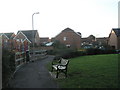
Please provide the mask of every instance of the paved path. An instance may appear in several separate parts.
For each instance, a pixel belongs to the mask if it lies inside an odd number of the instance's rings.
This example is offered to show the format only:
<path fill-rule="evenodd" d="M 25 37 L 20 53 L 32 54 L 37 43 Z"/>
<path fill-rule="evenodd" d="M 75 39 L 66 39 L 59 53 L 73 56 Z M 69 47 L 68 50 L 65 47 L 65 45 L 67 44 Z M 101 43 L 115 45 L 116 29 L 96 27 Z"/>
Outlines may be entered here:
<path fill-rule="evenodd" d="M 58 88 L 58 86 L 56 82 L 54 80 L 50 75 L 46 67 L 45 66 L 47 63 L 53 59 L 53 56 L 48 56 L 48 58 L 42 60 L 38 60 L 34 62 L 32 62 L 28 64 L 27 64 L 22 67 L 15 73 L 14 77 L 15 78 L 10 81 L 10 86 L 13 88 Z"/>

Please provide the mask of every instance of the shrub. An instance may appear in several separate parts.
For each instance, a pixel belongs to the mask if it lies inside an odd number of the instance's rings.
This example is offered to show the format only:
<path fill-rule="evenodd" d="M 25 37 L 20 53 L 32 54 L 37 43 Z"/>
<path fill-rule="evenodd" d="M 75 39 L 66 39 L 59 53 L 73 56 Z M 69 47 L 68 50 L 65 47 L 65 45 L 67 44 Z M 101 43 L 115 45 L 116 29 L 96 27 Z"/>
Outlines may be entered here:
<path fill-rule="evenodd" d="M 95 49 L 91 48 L 89 49 L 87 49 L 87 55 L 92 55 L 101 54 L 102 52 L 103 51 L 99 49 Z"/>
<path fill-rule="evenodd" d="M 55 55 L 56 51 L 54 50 L 47 50 L 47 54 L 50 55 Z"/>
<path fill-rule="evenodd" d="M 93 48 L 89 48 L 91 49 L 87 49 L 83 51 L 71 51 L 65 52 L 61 54 L 61 57 L 64 58 L 69 59 L 67 58 L 72 58 L 80 56 L 91 55 L 105 54 L 112 54 L 116 53 L 116 51 L 112 49 L 107 49 L 105 50 Z"/>
<path fill-rule="evenodd" d="M 86 55 L 86 52 L 84 51 L 73 51 L 62 55 L 62 57 L 68 59 L 68 58 L 72 58 L 80 56 L 82 56 Z"/>
<path fill-rule="evenodd" d="M 2 53 L 3 51 L 2 56 L 2 86 L 3 88 L 7 87 L 8 82 L 11 77 L 11 76 L 15 70 L 15 62 L 14 53 L 4 49 L 3 49 Z"/>
<path fill-rule="evenodd" d="M 66 59 L 71 58 L 78 57 L 79 56 L 90 55 L 105 54 L 113 54 L 117 52 L 113 49 L 111 48 L 105 48 L 107 49 L 103 48 L 105 49 L 94 48 L 82 49 L 82 48 L 78 50 L 80 51 L 78 51 L 74 49 L 68 48 L 63 44 L 62 45 L 59 41 L 55 41 L 53 45 L 54 49 L 53 50 L 49 50 L 48 49 L 47 54 L 54 55 L 58 55 L 56 56 L 60 55 L 59 56 Z"/>
<path fill-rule="evenodd" d="M 117 52 L 113 49 L 106 49 L 104 50 L 96 48 L 91 48 L 86 50 L 87 55 L 91 55 L 104 54 L 113 54 Z"/>

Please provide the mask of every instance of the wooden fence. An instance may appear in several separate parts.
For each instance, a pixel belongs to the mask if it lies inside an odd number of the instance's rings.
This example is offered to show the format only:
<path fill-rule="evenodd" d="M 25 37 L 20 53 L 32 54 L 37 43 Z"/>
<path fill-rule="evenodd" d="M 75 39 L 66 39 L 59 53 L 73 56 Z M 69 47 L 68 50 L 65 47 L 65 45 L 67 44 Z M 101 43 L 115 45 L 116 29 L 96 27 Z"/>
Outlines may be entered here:
<path fill-rule="evenodd" d="M 17 71 L 20 67 L 21 66 L 26 63 L 26 56 L 24 52 L 16 52 L 15 55 L 15 63 L 16 69 Z"/>
<path fill-rule="evenodd" d="M 26 53 L 24 52 L 16 52 L 15 55 L 15 67 L 17 71 L 22 65 L 26 64 L 28 58 L 26 57 Z M 29 61 L 41 60 L 39 59 L 47 57 L 46 54 L 46 50 L 38 50 L 40 51 L 35 51 L 35 55 L 33 57 L 33 52 L 31 53 L 32 52 L 28 53 L 29 55 Z"/>

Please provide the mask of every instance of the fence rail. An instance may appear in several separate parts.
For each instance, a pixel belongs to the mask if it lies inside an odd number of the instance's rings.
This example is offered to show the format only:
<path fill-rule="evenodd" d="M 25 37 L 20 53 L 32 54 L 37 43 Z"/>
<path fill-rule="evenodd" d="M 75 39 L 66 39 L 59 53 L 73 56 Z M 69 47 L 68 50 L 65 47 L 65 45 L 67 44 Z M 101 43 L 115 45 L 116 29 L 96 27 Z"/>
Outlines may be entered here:
<path fill-rule="evenodd" d="M 26 63 L 26 56 L 24 52 L 16 52 L 15 55 L 15 63 L 16 69 L 17 71 L 20 67 L 21 66 Z"/>
<path fill-rule="evenodd" d="M 23 65 L 30 61 L 34 61 L 48 56 L 46 56 L 46 53 L 47 55 L 46 50 L 38 50 L 40 51 L 35 51 L 35 55 L 33 55 L 33 52 L 25 53 L 27 52 L 16 52 L 15 55 L 15 67 L 17 71 L 22 65 Z"/>

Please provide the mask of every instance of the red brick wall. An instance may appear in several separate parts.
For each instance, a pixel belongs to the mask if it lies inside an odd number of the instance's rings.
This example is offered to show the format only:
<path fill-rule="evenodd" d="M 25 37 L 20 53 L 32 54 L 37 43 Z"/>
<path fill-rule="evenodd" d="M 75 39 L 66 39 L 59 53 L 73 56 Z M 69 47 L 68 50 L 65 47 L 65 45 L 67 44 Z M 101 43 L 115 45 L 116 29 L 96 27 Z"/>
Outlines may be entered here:
<path fill-rule="evenodd" d="M 18 39 L 23 39 L 24 41 L 25 37 L 24 35 L 20 33 L 21 34 L 17 35 L 15 39 L 17 40 Z"/>
<path fill-rule="evenodd" d="M 112 31 L 109 38 L 108 43 L 108 45 L 116 47 L 114 48 L 117 49 L 117 37 L 114 31 Z"/>
<path fill-rule="evenodd" d="M 45 37 L 41 38 L 40 39 L 40 43 L 49 42 L 50 41 L 49 38 L 43 38 Z"/>
<path fill-rule="evenodd" d="M 66 32 L 68 31 L 63 32 L 65 31 L 62 32 L 54 38 L 56 39 L 54 40 L 57 40 L 66 45 L 70 45 L 71 48 L 77 48 L 77 49 L 81 48 L 81 38 L 78 34 L 73 31 L 70 31 Z M 66 37 L 66 41 L 64 41 L 64 39 L 62 38 Z"/>

